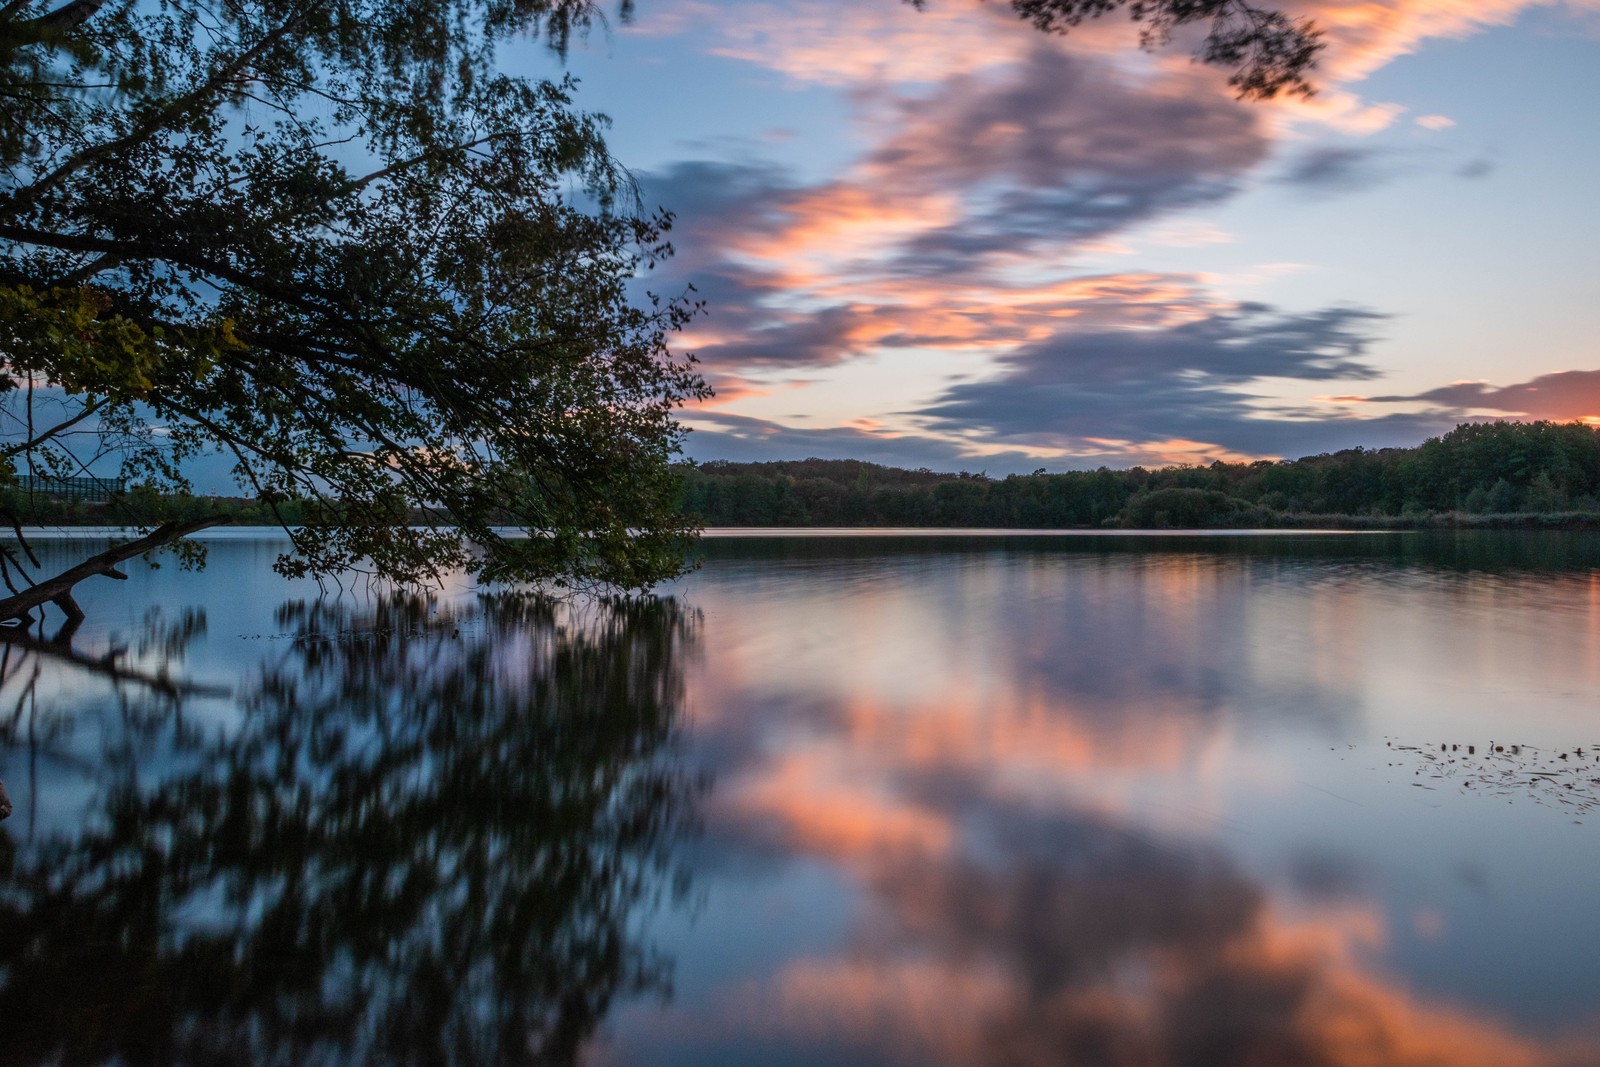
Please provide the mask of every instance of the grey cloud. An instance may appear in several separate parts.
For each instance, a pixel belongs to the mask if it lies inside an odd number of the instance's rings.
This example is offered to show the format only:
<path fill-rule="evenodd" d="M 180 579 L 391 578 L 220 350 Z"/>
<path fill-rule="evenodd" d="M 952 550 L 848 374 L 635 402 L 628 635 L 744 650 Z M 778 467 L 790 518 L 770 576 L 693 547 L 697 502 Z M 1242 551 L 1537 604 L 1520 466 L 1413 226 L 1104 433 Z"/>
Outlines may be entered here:
<path fill-rule="evenodd" d="M 973 77 L 953 80 L 932 96 L 903 104 L 901 130 L 870 156 L 870 166 L 889 187 L 967 196 L 967 212 L 956 222 L 910 242 L 899 265 L 910 274 L 972 269 L 972 256 L 1101 237 L 1164 213 L 1224 199 L 1235 191 L 1237 178 L 1263 161 L 1270 145 L 1258 112 L 1212 92 L 1185 92 L 1183 77 L 1146 87 L 1125 82 L 1109 64 L 1041 48 L 1005 83 L 993 86 Z"/>
<path fill-rule="evenodd" d="M 983 829 L 998 862 L 912 857 L 884 869 L 875 887 L 889 904 L 888 912 L 905 941 L 948 958 L 995 960 L 1015 980 L 1015 992 L 1029 1003 L 1012 1007 L 1040 1009 L 1050 1000 L 1103 988 L 1119 962 L 1151 950 L 1210 957 L 1254 925 L 1261 907 L 1261 891 L 1216 854 L 1180 850 L 1088 812 L 1041 816 L 1010 807 L 970 785 L 964 817 Z"/>
<path fill-rule="evenodd" d="M 1154 174 L 1144 179 L 1122 180 L 1104 177 L 1082 180 L 1051 189 L 1015 187 L 997 192 L 988 206 L 979 208 L 953 225 L 937 228 L 908 241 L 895 261 L 895 272 L 908 277 L 958 277 L 982 267 L 986 257 L 1012 255 L 1048 246 L 1058 247 L 1100 239 L 1166 213 L 1216 203 L 1231 196 L 1235 188 L 1231 182 L 1197 180 L 1171 183 Z"/>
<path fill-rule="evenodd" d="M 1328 146 L 1307 151 L 1294 160 L 1278 181 L 1322 193 L 1349 193 L 1373 187 L 1393 176 L 1394 168 L 1384 165 L 1386 154 L 1380 150 L 1366 147 Z"/>
<path fill-rule="evenodd" d="M 1288 874 L 1297 891 L 1310 900 L 1322 902 L 1337 902 L 1358 899 L 1369 886 L 1372 873 L 1360 859 L 1350 852 L 1310 846 L 1306 846 L 1291 857 Z"/>
<path fill-rule="evenodd" d="M 835 306 L 799 314 L 775 314 L 762 321 L 756 316 L 746 315 L 747 331 L 742 341 L 715 346 L 708 355 L 719 365 L 746 367 L 785 365 L 824 366 L 860 354 L 858 344 L 851 339 L 851 326 L 861 317 L 861 313 L 845 307 Z"/>
<path fill-rule="evenodd" d="M 1211 423 L 1199 422 L 1190 429 L 1199 439 L 1215 442 L 1229 449 L 1251 455 L 1281 456 L 1293 459 L 1359 447 L 1374 449 L 1415 446 L 1454 427 L 1455 420 L 1435 416 L 1402 414 L 1377 417 L 1309 420 L 1275 418 L 1270 413 L 1265 417 L 1223 419 Z"/>
<path fill-rule="evenodd" d="M 983 433 L 996 440 L 1061 447 L 1094 438 L 1141 441 L 1183 438 L 1256 454 L 1283 454 L 1341 437 L 1339 423 L 1301 421 L 1292 413 L 1262 413 L 1248 385 L 1262 378 L 1325 380 L 1376 377 L 1365 357 L 1372 340 L 1368 331 L 1384 316 L 1360 309 L 1334 308 L 1301 315 L 1279 315 L 1261 305 L 1249 305 L 1232 314 L 1220 314 L 1168 329 L 1107 331 L 1084 335 L 1061 335 L 1024 349 L 1001 361 L 1005 373 L 993 380 L 951 386 L 934 404 L 918 413 L 940 429 Z M 1349 423 L 1359 435 L 1373 434 L 1373 419 Z"/>
<path fill-rule="evenodd" d="M 1118 177 L 1131 186 L 1155 180 L 1176 183 L 1234 176 L 1263 160 L 1268 146 L 1258 112 L 1214 93 L 1178 91 L 1185 82 L 1161 82 L 1149 89 L 1124 81 L 1110 64 L 1040 48 L 1006 83 L 990 86 L 970 77 L 950 81 L 936 94 L 902 105 L 902 129 L 869 157 L 874 167 L 924 187 L 943 187 L 953 182 L 970 185 L 1002 178 L 1018 186 L 1049 190 L 1080 179 Z"/>
<path fill-rule="evenodd" d="M 714 238 L 702 245 L 698 240 L 679 250 L 680 258 L 700 259 L 706 250 L 720 250 L 719 236 L 753 227 L 774 225 L 777 219 L 776 209 L 782 198 L 800 188 L 779 167 L 761 164 L 702 161 L 683 161 L 662 172 L 648 172 L 638 175 L 641 199 L 646 205 L 663 207 L 676 215 L 675 230 L 678 235 Z"/>
<path fill-rule="evenodd" d="M 855 459 L 912 469 L 925 467 L 943 471 L 981 471 L 996 475 L 1034 470 L 1042 464 L 1038 457 L 1019 451 L 975 457 L 955 443 L 938 438 L 909 435 L 890 437 L 851 427 L 805 428 L 789 427 L 761 419 L 712 410 L 696 412 L 686 416 L 692 423 L 716 425 L 716 429 L 696 427 L 686 445 L 687 454 L 698 461 L 717 460 L 752 462 L 813 458 L 830 459 Z"/>

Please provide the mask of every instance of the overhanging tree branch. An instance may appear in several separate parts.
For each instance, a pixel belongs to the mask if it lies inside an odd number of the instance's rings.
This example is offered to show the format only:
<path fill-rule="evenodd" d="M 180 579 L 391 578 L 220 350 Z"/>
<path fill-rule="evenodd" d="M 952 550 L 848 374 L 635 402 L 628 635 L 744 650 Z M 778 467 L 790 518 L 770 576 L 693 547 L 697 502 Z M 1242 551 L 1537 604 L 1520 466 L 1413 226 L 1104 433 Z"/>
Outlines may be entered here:
<path fill-rule="evenodd" d="M 81 619 L 84 615 L 71 594 L 74 587 L 87 578 L 99 575 L 125 580 L 128 576 L 115 568 L 117 564 L 204 529 L 232 522 L 231 516 L 216 515 L 183 523 L 166 523 L 145 536 L 100 553 L 65 571 L 22 592 L 0 600 L 0 620 L 26 619 L 46 603 L 53 603 L 72 619 Z"/>
<path fill-rule="evenodd" d="M 255 44 L 216 68 L 205 80 L 186 93 L 170 100 L 123 135 L 79 150 L 44 176 L 5 197 L 0 197 L 0 214 L 15 217 L 75 173 L 98 161 L 128 150 L 171 128 L 193 112 L 216 109 L 221 91 L 250 67 L 257 58 L 303 24 L 318 4 L 312 3 L 307 11 L 296 13 L 262 36 Z"/>

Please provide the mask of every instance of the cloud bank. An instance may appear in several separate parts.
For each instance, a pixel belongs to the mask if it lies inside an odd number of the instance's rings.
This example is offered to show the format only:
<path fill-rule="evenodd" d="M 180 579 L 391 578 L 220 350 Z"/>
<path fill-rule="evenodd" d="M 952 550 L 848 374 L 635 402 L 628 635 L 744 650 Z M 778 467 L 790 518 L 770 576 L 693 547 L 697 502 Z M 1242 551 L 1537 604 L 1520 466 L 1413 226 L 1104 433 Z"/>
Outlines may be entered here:
<path fill-rule="evenodd" d="M 706 52 L 843 94 L 852 107 L 856 159 L 829 179 L 806 181 L 775 163 L 699 159 L 642 176 L 647 198 L 676 210 L 679 258 L 668 279 L 694 282 L 712 310 L 682 339 L 726 396 L 715 408 L 692 412 L 694 456 L 748 459 L 850 454 L 883 462 L 960 466 L 1002 452 L 999 468 L 1033 469 L 1036 460 L 1124 463 L 1307 454 L 1356 445 L 1413 444 L 1475 411 L 1578 419 L 1597 412 L 1584 371 L 1564 371 L 1542 386 L 1450 386 L 1372 397 L 1373 403 L 1277 400 L 1283 382 L 1329 382 L 1328 394 L 1357 394 L 1405 355 L 1385 350 L 1381 326 L 1395 309 L 1343 307 L 1267 308 L 1230 296 L 1217 278 L 1168 270 L 1104 270 L 1106 253 L 1165 224 L 1173 235 L 1266 182 L 1293 196 L 1322 199 L 1373 189 L 1398 173 L 1396 152 L 1362 139 L 1395 123 L 1405 108 L 1360 95 L 1368 77 L 1432 40 L 1456 39 L 1509 23 L 1544 0 L 1297 0 L 1286 8 L 1323 26 L 1328 42 L 1315 99 L 1251 106 L 1231 98 L 1224 73 L 1190 62 L 1184 40 L 1152 55 L 1138 51 L 1125 18 L 1092 21 L 1064 38 L 1039 35 L 1002 5 L 946 0 L 918 13 L 898 4 L 808 0 L 750 5 L 699 20 Z M 959 354 L 978 381 L 909 379 L 897 395 L 863 396 L 859 417 L 879 426 L 804 427 L 756 402 L 772 383 L 802 383 L 833 367 L 895 354 Z M 1417 136 L 1448 137 L 1453 117 L 1426 113 L 1409 120 Z M 1416 164 L 1479 177 L 1493 167 L 1479 159 Z M 1210 225 L 1204 243 L 1226 242 L 1229 235 Z M 1552 401 L 1556 386 L 1579 398 Z"/>

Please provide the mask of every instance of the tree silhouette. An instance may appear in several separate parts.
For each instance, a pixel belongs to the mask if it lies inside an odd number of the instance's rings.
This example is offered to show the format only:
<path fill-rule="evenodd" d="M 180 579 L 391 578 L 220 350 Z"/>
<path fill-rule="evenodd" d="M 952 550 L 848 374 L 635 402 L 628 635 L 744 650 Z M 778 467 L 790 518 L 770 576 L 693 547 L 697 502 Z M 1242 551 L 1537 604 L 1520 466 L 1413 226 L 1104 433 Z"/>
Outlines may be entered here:
<path fill-rule="evenodd" d="M 605 150 L 601 121 L 576 109 L 569 80 L 510 77 L 496 50 L 522 35 L 542 34 L 555 49 L 603 13 L 592 0 L 385 2 L 378 0 L 250 0 L 214 5 L 22 0 L 0 4 L 0 487 L 24 473 L 47 481 L 115 470 L 136 485 L 183 491 L 195 456 L 220 453 L 240 485 L 267 503 L 294 543 L 281 568 L 330 574 L 359 565 L 400 581 L 421 581 L 458 567 L 508 577 L 647 587 L 682 569 L 682 536 L 668 463 L 683 435 L 671 416 L 681 403 L 708 393 L 689 359 L 666 345 L 693 306 L 636 291 L 633 279 L 669 253 L 667 216 L 640 210 L 630 176 Z M 3 550 L 0 577 L 27 570 Z M 32 609 L 0 601 L 0 618 Z M 541 536 L 502 537 L 509 525 Z"/>

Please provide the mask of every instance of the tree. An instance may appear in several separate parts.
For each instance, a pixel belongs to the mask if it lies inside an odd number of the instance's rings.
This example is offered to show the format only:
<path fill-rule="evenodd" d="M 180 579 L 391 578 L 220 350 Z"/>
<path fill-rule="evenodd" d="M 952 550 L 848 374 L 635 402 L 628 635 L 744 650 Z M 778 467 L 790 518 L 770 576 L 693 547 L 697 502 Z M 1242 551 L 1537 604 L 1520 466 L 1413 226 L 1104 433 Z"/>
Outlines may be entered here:
<path fill-rule="evenodd" d="M 574 110 L 566 83 L 511 78 L 495 70 L 495 49 L 508 35 L 538 27 L 557 48 L 598 14 L 588 0 L 392 3 L 364 0 L 263 0 L 214 6 L 77 0 L 51 12 L 28 0 L 0 5 L 0 387 L 6 403 L 5 473 L 78 474 L 113 451 L 133 480 L 182 490 L 185 462 L 212 449 L 231 457 L 236 478 L 268 503 L 303 502 L 305 519 L 279 569 L 328 573 L 363 564 L 400 581 L 424 580 L 454 566 L 502 577 L 648 586 L 680 569 L 682 534 L 668 462 L 681 440 L 672 410 L 707 391 L 689 359 L 670 352 L 666 340 L 691 311 L 683 302 L 635 294 L 633 276 L 667 254 L 668 217 L 627 211 L 628 177 L 605 151 L 599 122 Z M 499 526 L 515 526 L 540 536 L 503 538 Z"/>
<path fill-rule="evenodd" d="M 637 291 L 635 276 L 668 254 L 669 215 L 638 212 L 627 174 L 606 152 L 598 121 L 575 110 L 567 81 L 510 78 L 496 67 L 497 50 L 512 35 L 539 32 L 556 51 L 603 16 L 593 0 L 247 0 L 160 4 L 138 0 L 0 0 L 0 490 L 24 472 L 61 478 L 117 465 L 134 484 L 185 492 L 188 463 L 205 452 L 227 456 L 237 480 L 274 510 L 294 541 L 277 565 L 287 574 L 340 572 L 360 565 L 397 581 L 422 581 L 459 566 L 487 577 L 646 587 L 679 571 L 690 523 L 679 514 L 670 460 L 682 441 L 675 408 L 708 392 L 691 361 L 666 343 L 696 305 Z M 1298 91 L 1320 44 L 1312 28 L 1234 0 L 1013 0 L 1016 11 L 1049 32 L 1125 7 L 1155 44 L 1190 24 L 1211 26 L 1201 58 L 1235 66 L 1243 95 Z M 51 597 L 16 587 L 34 581 L 15 554 L 3 552 L 0 573 L 15 595 L 0 601 L 0 617 L 19 617 Z M 193 517 L 151 535 L 163 542 L 205 523 Z"/>

